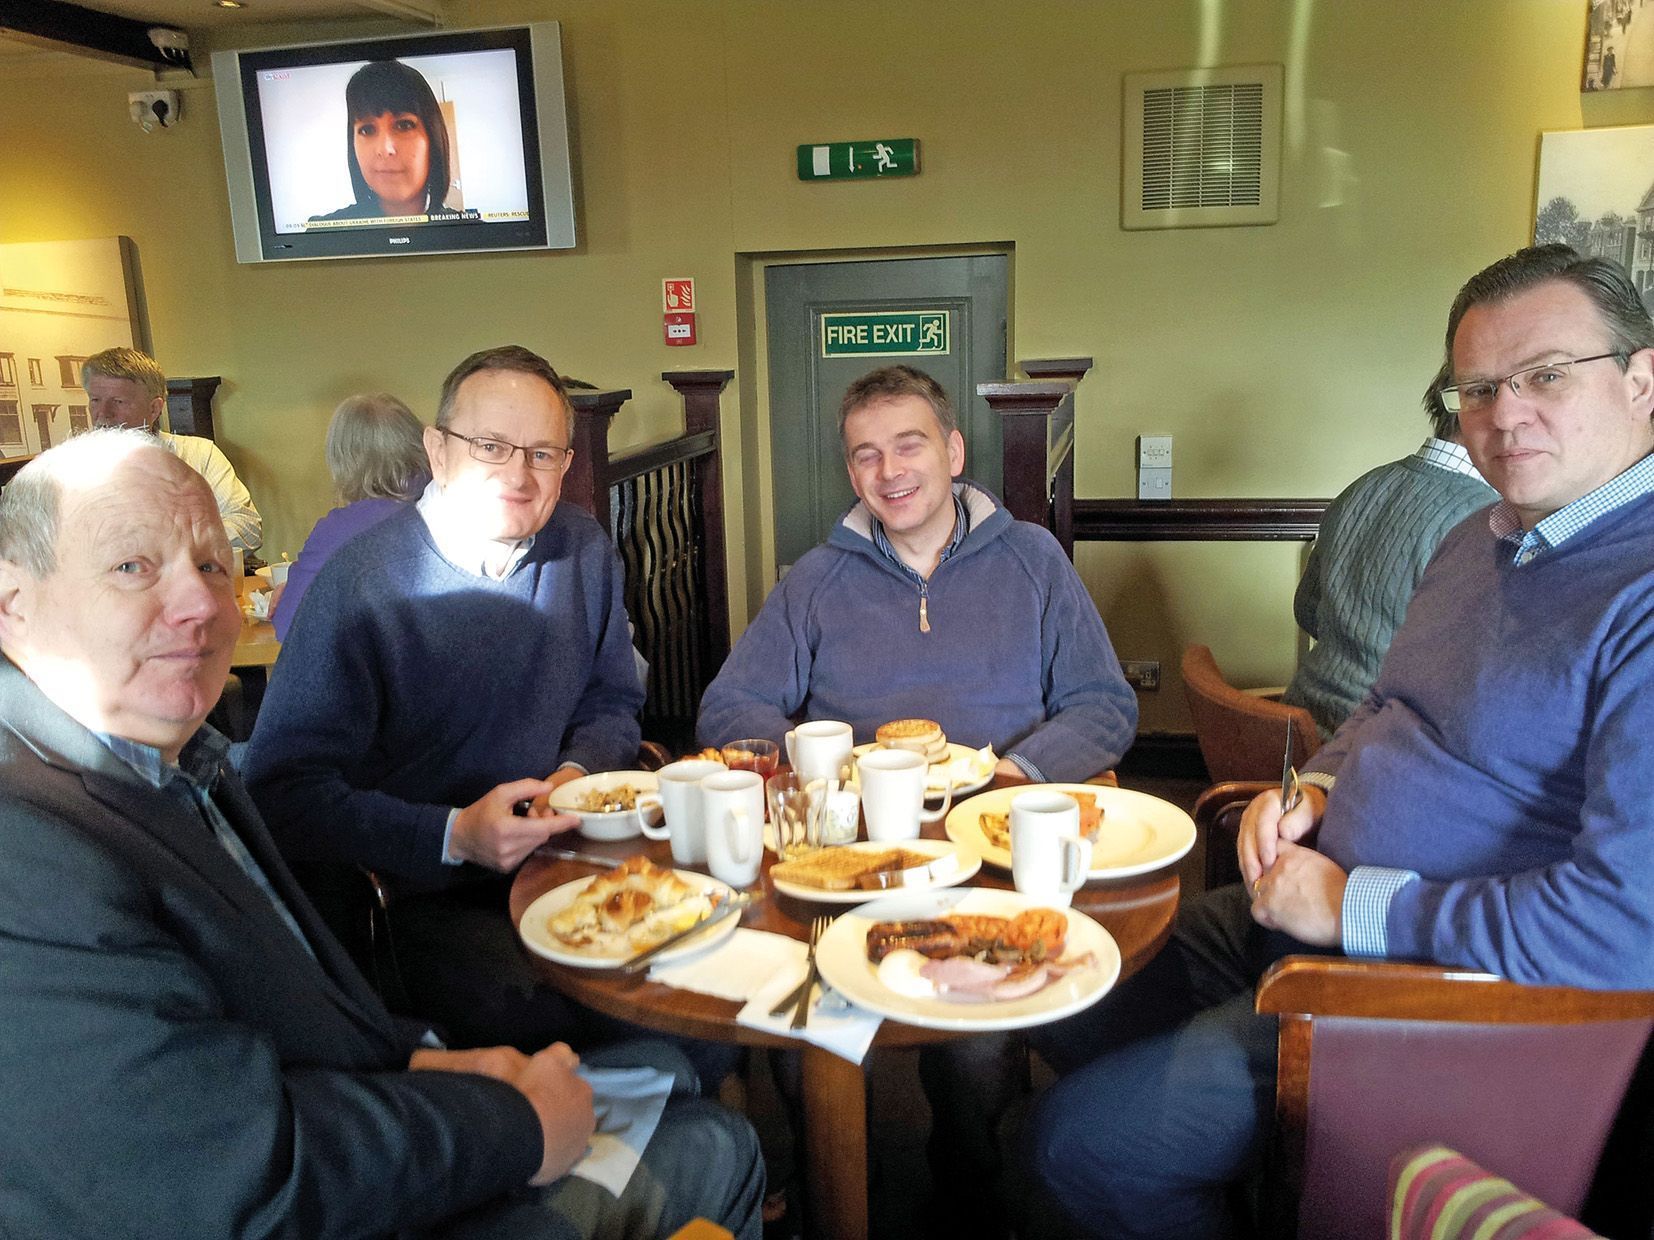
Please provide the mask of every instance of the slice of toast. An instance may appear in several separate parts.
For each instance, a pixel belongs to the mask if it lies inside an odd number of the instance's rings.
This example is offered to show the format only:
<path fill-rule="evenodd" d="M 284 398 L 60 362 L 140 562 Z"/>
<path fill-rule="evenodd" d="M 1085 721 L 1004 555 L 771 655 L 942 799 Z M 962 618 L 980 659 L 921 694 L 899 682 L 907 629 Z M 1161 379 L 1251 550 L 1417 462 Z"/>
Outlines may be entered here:
<path fill-rule="evenodd" d="M 776 864 L 771 871 L 771 876 L 783 882 L 825 890 L 849 890 L 858 888 L 861 876 L 887 870 L 900 870 L 929 864 L 933 857 L 897 848 L 873 852 L 841 848 L 826 848 L 796 859 Z"/>

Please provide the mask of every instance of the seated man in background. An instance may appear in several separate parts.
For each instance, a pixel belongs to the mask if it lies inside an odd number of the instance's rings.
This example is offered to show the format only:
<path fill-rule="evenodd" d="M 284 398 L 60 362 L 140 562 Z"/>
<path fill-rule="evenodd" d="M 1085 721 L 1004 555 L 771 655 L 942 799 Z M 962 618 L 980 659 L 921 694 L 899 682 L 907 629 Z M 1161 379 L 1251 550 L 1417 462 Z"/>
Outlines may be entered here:
<path fill-rule="evenodd" d="M 1283 814 L 1278 790 L 1262 794 L 1245 812 L 1238 849 L 1244 880 L 1184 906 L 1167 948 L 1093 1010 L 1038 1032 L 1032 1039 L 1063 1076 L 1033 1117 L 1031 1153 L 1043 1202 L 1088 1235 L 1193 1237 L 1229 1234 L 1226 1189 L 1260 1157 L 1273 1109 L 1277 1021 L 1253 1013 L 1253 986 L 1271 962 L 1294 951 L 1342 952 L 1356 958 L 1423 960 L 1499 974 L 1516 982 L 1616 989 L 1654 989 L 1654 765 L 1648 759 L 1654 696 L 1654 325 L 1623 268 L 1549 244 L 1497 261 L 1461 288 L 1447 322 L 1453 384 L 1441 396 L 1460 421 L 1468 454 L 1502 499 L 1452 530 L 1432 559 L 1369 696 L 1308 767 L 1304 800 Z"/>
<path fill-rule="evenodd" d="M 160 431 L 159 422 L 167 404 L 165 375 L 151 357 L 135 349 L 117 347 L 101 351 L 82 362 L 81 379 L 88 396 L 90 420 L 98 428 L 120 427 L 146 430 L 158 437 L 162 445 L 203 477 L 211 489 L 232 546 L 253 552 L 262 545 L 262 521 L 246 489 L 222 451 L 209 439 Z"/>
<path fill-rule="evenodd" d="M 1324 739 L 1329 739 L 1367 693 L 1432 553 L 1451 528 L 1497 498 L 1470 460 L 1460 436 L 1457 416 L 1444 408 L 1438 391 L 1450 381 L 1445 364 L 1425 391 L 1423 402 L 1432 424 L 1432 436 L 1413 454 L 1369 471 L 1340 493 L 1327 509 L 1295 595 L 1294 613 L 1299 625 L 1314 641 L 1281 698 L 1284 703 L 1306 707 L 1314 717 Z"/>
<path fill-rule="evenodd" d="M 391 1017 L 301 893 L 225 756 L 227 741 L 202 723 L 222 687 L 241 621 L 229 579 L 232 557 L 207 484 L 143 435 L 98 430 L 43 453 L 0 492 L 0 1064 L 7 1122 L 0 1126 L 0 1234 L 65 1238 L 147 1234 L 180 1237 L 427 1235 L 482 1237 L 663 1236 L 696 1216 L 709 1216 L 755 1240 L 762 1179 L 751 1128 L 712 1103 L 672 1099 L 621 1196 L 569 1174 L 594 1132 L 593 1092 L 570 1049 L 443 1051 L 424 1025 Z"/>
<path fill-rule="evenodd" d="M 545 984 L 517 940 L 507 909 L 510 876 L 533 849 L 579 821 L 567 814 L 517 815 L 512 807 L 583 773 L 635 766 L 643 695 L 628 640 L 621 568 L 614 548 L 592 517 L 557 499 L 570 459 L 571 414 L 559 376 L 545 360 L 517 345 L 469 356 L 444 381 L 435 426 L 423 432 L 433 480 L 418 502 L 355 537 L 326 562 L 293 621 L 245 758 L 247 784 L 301 881 L 339 907 L 338 888 L 361 889 L 353 867 L 370 867 L 397 892 L 389 920 L 414 1009 L 439 1021 L 456 1044 L 538 1046 L 551 1037 L 582 1038 L 581 1014 Z"/>
<path fill-rule="evenodd" d="M 1094 603 L 1054 537 L 1040 526 L 1014 520 L 994 496 L 961 476 L 966 451 L 949 397 L 930 376 L 904 365 L 873 371 L 850 386 L 840 406 L 839 422 L 847 469 L 859 502 L 837 523 L 825 544 L 801 557 L 769 596 L 703 697 L 696 730 L 703 745 L 750 737 L 780 740 L 794 719 L 834 719 L 852 724 L 858 742 L 871 741 L 878 725 L 915 715 L 939 722 L 948 739 L 974 748 L 992 744 L 1003 756 L 1000 774 L 1039 781 L 1082 781 L 1114 766 L 1133 740 L 1138 710 Z"/>

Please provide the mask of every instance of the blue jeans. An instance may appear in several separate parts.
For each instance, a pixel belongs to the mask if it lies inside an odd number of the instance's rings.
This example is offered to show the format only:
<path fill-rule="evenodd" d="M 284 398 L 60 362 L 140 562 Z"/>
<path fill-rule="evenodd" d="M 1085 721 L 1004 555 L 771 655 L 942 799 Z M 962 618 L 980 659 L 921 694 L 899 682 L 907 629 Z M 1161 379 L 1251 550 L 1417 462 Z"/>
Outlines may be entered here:
<path fill-rule="evenodd" d="M 1192 1238 L 1229 1236 L 1236 1230 L 1233 1187 L 1257 1167 L 1273 1120 L 1278 1022 L 1253 1012 L 1254 985 L 1271 963 L 1287 954 L 1314 951 L 1283 934 L 1264 930 L 1251 919 L 1247 891 L 1235 884 L 1184 905 L 1168 945 L 1145 968 L 1092 1008 L 1062 1022 L 1031 1031 L 1028 1040 L 1062 1077 L 1034 1104 L 1020 1144 L 1025 1184 L 1022 1235 L 1029 1237 L 1087 1236 Z"/>

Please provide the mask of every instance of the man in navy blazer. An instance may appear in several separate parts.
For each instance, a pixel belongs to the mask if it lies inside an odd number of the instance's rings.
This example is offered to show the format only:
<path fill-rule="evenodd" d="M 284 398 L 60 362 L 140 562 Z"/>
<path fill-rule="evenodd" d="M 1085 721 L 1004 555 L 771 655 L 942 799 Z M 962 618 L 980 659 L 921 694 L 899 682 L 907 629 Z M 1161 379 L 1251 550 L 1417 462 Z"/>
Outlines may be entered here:
<path fill-rule="evenodd" d="M 225 740 L 202 723 L 223 685 L 240 624 L 230 578 L 231 553 L 209 489 L 191 470 L 137 431 L 96 431 L 43 454 L 0 493 L 0 1097 L 0 1234 L 33 1236 L 318 1237 L 406 1234 L 581 1237 L 606 1227 L 627 1235 L 663 1234 L 702 1214 L 755 1238 L 763 1180 L 750 1127 L 709 1102 L 673 1100 L 622 1197 L 568 1175 L 594 1129 L 591 1095 L 570 1049 L 443 1051 L 423 1026 L 391 1017 L 300 893 L 225 757 Z"/>

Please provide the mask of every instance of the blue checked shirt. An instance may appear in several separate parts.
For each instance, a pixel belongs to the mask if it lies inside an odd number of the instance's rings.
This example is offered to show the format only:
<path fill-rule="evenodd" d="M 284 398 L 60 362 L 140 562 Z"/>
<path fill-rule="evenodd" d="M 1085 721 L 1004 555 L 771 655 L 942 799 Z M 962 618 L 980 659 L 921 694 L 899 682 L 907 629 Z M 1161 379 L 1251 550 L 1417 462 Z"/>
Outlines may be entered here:
<path fill-rule="evenodd" d="M 281 918 L 314 959 L 315 953 L 287 906 L 278 895 L 268 878 L 211 798 L 228 751 L 229 741 L 211 728 L 203 728 L 183 747 L 177 766 L 166 762 L 158 749 L 120 737 L 95 732 L 99 739 L 146 783 L 195 808 L 218 842 L 270 901 Z"/>
<path fill-rule="evenodd" d="M 1645 457 L 1610 481 L 1537 522 L 1531 530 L 1525 530 L 1514 507 L 1501 499 L 1489 513 L 1489 527 L 1494 536 L 1512 548 L 1513 562 L 1520 567 L 1563 545 L 1605 516 L 1654 490 L 1654 455 Z M 1389 905 L 1395 893 L 1421 877 L 1414 871 L 1359 865 L 1351 871 L 1341 904 L 1343 950 L 1350 956 L 1381 958 L 1388 954 L 1386 921 Z M 1334 781 L 1329 775 L 1309 775 L 1304 778 L 1330 790 Z"/>

